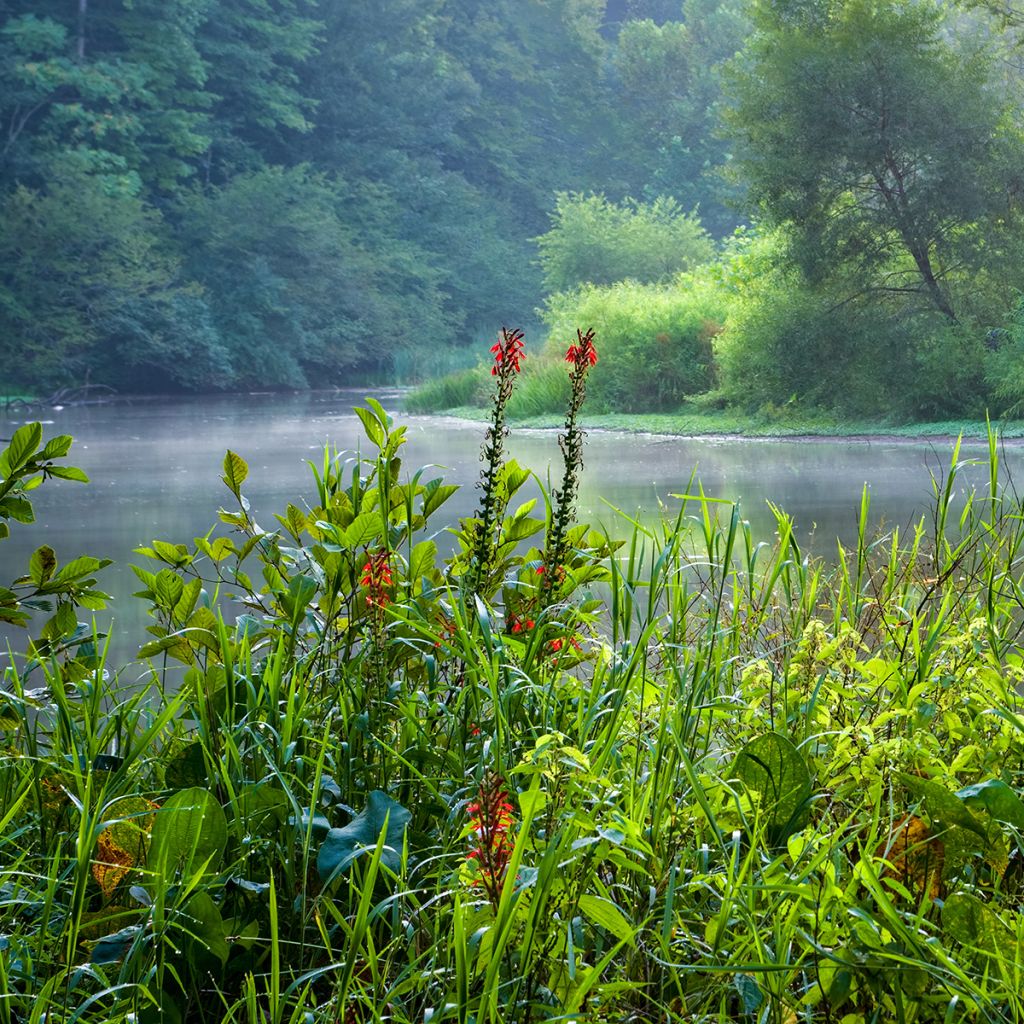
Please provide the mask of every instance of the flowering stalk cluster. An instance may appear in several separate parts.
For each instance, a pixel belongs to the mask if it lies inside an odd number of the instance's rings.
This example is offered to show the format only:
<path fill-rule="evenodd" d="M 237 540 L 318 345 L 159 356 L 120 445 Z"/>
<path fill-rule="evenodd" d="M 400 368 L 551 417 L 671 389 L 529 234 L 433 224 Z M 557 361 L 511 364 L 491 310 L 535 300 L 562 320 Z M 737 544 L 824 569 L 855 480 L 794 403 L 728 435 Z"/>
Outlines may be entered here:
<path fill-rule="evenodd" d="M 479 787 L 477 800 L 467 806 L 472 832 L 472 847 L 468 855 L 469 860 L 475 862 L 478 872 L 476 883 L 484 889 L 492 905 L 497 908 L 503 884 L 514 846 L 511 830 L 514 823 L 513 808 L 501 776 L 492 773 Z"/>
<path fill-rule="evenodd" d="M 552 493 L 555 505 L 547 538 L 541 587 L 541 607 L 550 605 L 556 586 L 564 576 L 566 536 L 575 516 L 580 473 L 583 467 L 583 447 L 585 432 L 578 427 L 577 419 L 586 395 L 586 380 L 589 369 L 595 365 L 598 359 L 594 341 L 595 331 L 591 329 L 584 333 L 577 329 L 577 342 L 569 346 L 565 359 L 570 365 L 571 394 L 565 422 L 565 431 L 559 435 L 559 446 L 563 455 L 564 469 L 561 486 Z"/>
<path fill-rule="evenodd" d="M 361 578 L 361 585 L 366 589 L 366 602 L 368 607 L 382 609 L 390 603 L 389 589 L 392 585 L 392 575 L 389 554 L 386 550 L 381 550 L 372 554 L 368 554 L 368 559 L 363 568 L 363 574 Z"/>
<path fill-rule="evenodd" d="M 505 421 L 507 404 L 512 394 L 516 375 L 520 372 L 524 351 L 523 330 L 502 328 L 498 341 L 490 348 L 495 357 L 491 373 L 496 379 L 491 422 L 486 432 L 480 458 L 485 464 L 479 484 L 482 494 L 471 554 L 468 581 L 474 591 L 487 574 L 492 560 L 494 527 L 500 520 L 503 510 L 498 492 L 499 477 L 504 461 L 504 443 L 507 432 Z"/>

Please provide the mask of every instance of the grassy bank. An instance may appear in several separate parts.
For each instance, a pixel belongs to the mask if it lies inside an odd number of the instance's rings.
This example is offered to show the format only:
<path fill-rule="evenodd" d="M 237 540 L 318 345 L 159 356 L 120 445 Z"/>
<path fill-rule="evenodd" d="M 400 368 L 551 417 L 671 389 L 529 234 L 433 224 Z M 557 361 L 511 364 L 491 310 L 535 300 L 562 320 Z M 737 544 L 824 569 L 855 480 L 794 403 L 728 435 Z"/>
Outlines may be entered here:
<path fill-rule="evenodd" d="M 954 420 L 924 423 L 894 423 L 882 420 L 839 420 L 825 415 L 805 416 L 761 416 L 729 411 L 695 411 L 675 413 L 625 413 L 587 414 L 582 418 L 587 429 L 684 436 L 791 437 L 853 438 L 864 437 L 890 437 L 910 440 L 926 438 L 954 439 L 961 435 L 968 439 L 985 440 L 991 426 L 983 420 Z M 513 412 L 509 417 L 515 425 L 529 429 L 561 429 L 564 417 L 553 413 L 517 416 Z M 478 422 L 485 422 L 489 416 L 488 410 L 477 406 L 462 405 L 435 413 Z M 1024 438 L 1024 420 L 1014 419 L 992 425 L 1004 440 Z"/>
<path fill-rule="evenodd" d="M 99 605 L 96 559 L 59 564 L 49 548 L 37 551 L 26 575 L 0 594 L 6 617 L 35 614 L 33 653 L 5 665 L 0 712 L 0 1022 L 139 1022 L 477 1024 L 553 1022 L 947 1022 L 1024 1020 L 1024 800 L 1022 506 L 1001 484 L 997 438 L 990 438 L 990 486 L 952 517 L 959 453 L 935 485 L 934 509 L 911 534 L 861 535 L 833 569 L 804 558 L 780 509 L 775 537 L 753 537 L 737 506 L 687 498 L 652 529 L 624 521 L 617 541 L 569 521 L 572 480 L 538 507 L 514 503 L 526 474 L 503 458 L 497 429 L 484 444 L 491 496 L 461 529 L 459 554 L 441 561 L 434 540 L 451 487 L 397 466 L 405 434 L 373 403 L 360 411 L 373 459 L 328 452 L 315 468 L 316 508 L 285 507 L 271 535 L 248 517 L 245 462 L 230 451 L 223 462 L 226 506 L 208 537 L 140 549 L 137 576 L 153 621 L 136 664 L 109 665 L 81 610 Z M 4 455 L 0 512 L 25 514 L 23 484 L 58 467 L 67 447 L 21 430 Z M 247 606 L 237 623 L 224 602 L 232 593 Z"/>

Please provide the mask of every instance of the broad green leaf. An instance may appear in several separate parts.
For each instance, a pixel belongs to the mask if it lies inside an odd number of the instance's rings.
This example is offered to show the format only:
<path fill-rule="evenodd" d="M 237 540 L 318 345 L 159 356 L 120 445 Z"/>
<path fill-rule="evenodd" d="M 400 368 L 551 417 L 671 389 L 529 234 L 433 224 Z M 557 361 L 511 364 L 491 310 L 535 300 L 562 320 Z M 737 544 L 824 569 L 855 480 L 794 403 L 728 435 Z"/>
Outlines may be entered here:
<path fill-rule="evenodd" d="M 943 928 L 949 936 L 966 946 L 992 954 L 1000 954 L 1010 960 L 1016 960 L 1016 943 L 1012 934 L 1006 926 L 1002 924 L 990 908 L 970 893 L 955 893 L 946 898 L 942 911 L 941 918 Z"/>
<path fill-rule="evenodd" d="M 53 583 L 65 583 L 84 578 L 111 564 L 110 559 L 99 559 L 89 556 L 81 556 L 65 564 L 54 577 Z"/>
<path fill-rule="evenodd" d="M 74 438 L 70 435 L 64 434 L 62 435 L 57 435 L 48 440 L 41 453 L 40 458 L 47 461 L 66 456 L 70 450 Z"/>
<path fill-rule="evenodd" d="M 803 757 L 789 738 L 777 733 L 769 733 L 753 739 L 738 753 L 731 771 L 747 788 L 760 795 L 761 807 L 767 814 L 770 827 L 774 829 L 785 829 L 789 833 L 799 830 L 807 816 L 808 804 L 812 791 L 810 774 Z"/>
<path fill-rule="evenodd" d="M 0 464 L 0 473 L 5 479 L 14 475 L 29 462 L 40 446 L 42 435 L 42 425 L 36 421 L 24 425 L 16 430 L 5 451 L 3 460 Z"/>
<path fill-rule="evenodd" d="M 85 472 L 79 468 L 68 466 L 50 466 L 46 471 L 49 476 L 85 483 L 89 483 L 89 478 Z"/>
<path fill-rule="evenodd" d="M 288 816 L 289 804 L 287 796 L 282 789 L 267 783 L 243 785 L 238 795 L 238 805 L 239 815 L 242 820 L 244 829 L 251 834 L 286 823 Z"/>
<path fill-rule="evenodd" d="M 222 967 L 226 962 L 230 951 L 227 943 L 223 919 L 219 909 L 207 891 L 198 891 L 190 898 L 175 923 L 184 931 L 185 937 L 182 946 L 190 966 L 197 971 L 202 969 L 204 960 L 211 956 L 220 961 Z"/>
<path fill-rule="evenodd" d="M 959 791 L 956 796 L 970 805 L 979 805 L 994 818 L 1012 825 L 1024 833 L 1024 803 L 1016 793 L 1004 782 L 998 779 L 990 779 L 967 787 Z"/>
<path fill-rule="evenodd" d="M 57 630 L 61 636 L 69 636 L 74 633 L 78 625 L 76 612 L 74 605 L 69 602 L 64 602 L 59 605 L 53 620 Z"/>
<path fill-rule="evenodd" d="M 154 593 L 158 604 L 162 609 L 170 611 L 174 609 L 183 594 L 184 588 L 184 581 L 172 570 L 163 568 L 156 576 L 154 583 Z"/>
<path fill-rule="evenodd" d="M 440 477 L 427 483 L 424 488 L 422 504 L 422 514 L 426 519 L 453 494 L 457 492 L 459 486 L 444 484 Z"/>
<path fill-rule="evenodd" d="M 749 1017 L 753 1017 L 761 1006 L 764 1000 L 763 994 L 755 977 L 745 973 L 737 973 L 734 977 L 734 986 L 741 1000 L 744 1014 Z"/>
<path fill-rule="evenodd" d="M 150 869 L 157 872 L 158 884 L 165 884 L 169 879 L 169 873 L 179 870 L 186 877 L 205 865 L 205 870 L 212 871 L 218 868 L 227 842 L 227 822 L 223 809 L 210 792 L 199 786 L 174 793 L 158 810 L 153 826 L 148 861 Z"/>
<path fill-rule="evenodd" d="M 583 894 L 579 900 L 579 908 L 583 915 L 594 924 L 607 931 L 618 940 L 633 944 L 635 935 L 634 931 L 620 909 L 611 901 L 592 894 Z"/>
<path fill-rule="evenodd" d="M 0 515 L 22 523 L 31 523 L 35 520 L 33 507 L 30 501 L 22 497 L 11 495 L 0 498 Z"/>
<path fill-rule="evenodd" d="M 417 543 L 413 549 L 410 560 L 409 569 L 409 580 L 414 584 L 424 576 L 431 577 L 436 564 L 437 548 L 435 541 L 428 540 Z"/>
<path fill-rule="evenodd" d="M 379 449 L 383 447 L 386 442 L 387 432 L 377 417 L 371 410 L 357 406 L 354 410 L 362 423 L 366 435 L 373 445 Z"/>
<path fill-rule="evenodd" d="M 241 486 L 248 476 L 248 466 L 245 460 L 235 452 L 228 450 L 223 461 L 223 473 L 222 480 L 237 498 L 240 497 Z"/>
<path fill-rule="evenodd" d="M 970 811 L 961 798 L 936 782 L 905 773 L 898 773 L 899 779 L 909 791 L 920 798 L 924 809 L 933 824 L 957 825 L 966 828 L 987 840 L 987 833 L 983 825 Z"/>
<path fill-rule="evenodd" d="M 399 871 L 406 827 L 411 819 L 411 812 L 379 790 L 370 793 L 366 807 L 344 828 L 334 828 L 329 831 L 318 853 L 317 868 L 322 881 L 326 883 L 345 870 L 364 852 L 372 852 L 386 827 L 385 844 L 380 861 L 393 871 Z"/>
<path fill-rule="evenodd" d="M 123 959 L 129 949 L 135 941 L 144 931 L 144 925 L 132 925 L 99 939 L 93 944 L 89 961 L 94 964 L 104 964 L 113 963 Z"/>
<path fill-rule="evenodd" d="M 182 789 L 199 786 L 208 779 L 208 771 L 202 743 L 197 741 L 187 745 L 165 764 L 165 781 L 167 786 Z"/>
<path fill-rule="evenodd" d="M 344 546 L 351 549 L 365 546 L 383 536 L 384 529 L 383 521 L 379 511 L 374 510 L 359 514 L 344 532 L 343 537 Z"/>
<path fill-rule="evenodd" d="M 37 549 L 32 555 L 29 562 L 29 574 L 33 582 L 38 586 L 50 579 L 57 566 L 57 560 L 53 549 L 48 546 L 44 545 Z"/>
<path fill-rule="evenodd" d="M 289 583 L 288 590 L 281 598 L 282 604 L 290 616 L 293 623 L 297 623 L 317 592 L 317 581 L 311 577 L 303 575 L 293 576 Z"/>

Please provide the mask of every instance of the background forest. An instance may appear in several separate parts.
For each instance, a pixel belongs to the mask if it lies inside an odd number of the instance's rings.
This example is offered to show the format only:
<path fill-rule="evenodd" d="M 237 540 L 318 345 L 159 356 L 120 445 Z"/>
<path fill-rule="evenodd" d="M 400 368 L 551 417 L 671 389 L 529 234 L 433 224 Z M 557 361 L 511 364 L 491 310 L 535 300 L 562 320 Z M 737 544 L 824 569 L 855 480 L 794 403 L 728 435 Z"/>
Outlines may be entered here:
<path fill-rule="evenodd" d="M 848 0 L 344 0 L 0 0 L 0 381 L 10 393 L 89 381 L 135 391 L 218 390 L 417 380 L 469 364 L 474 344 L 504 322 L 564 337 L 578 325 L 595 327 L 611 369 L 594 406 L 631 411 L 729 405 L 773 411 L 795 406 L 908 417 L 1014 411 L 1024 395 L 1023 259 L 1020 17 L 1015 9 Z M 552 365 L 532 359 L 522 393 L 545 408 L 560 406 Z M 459 401 L 473 401 L 479 375 L 463 374 Z"/>

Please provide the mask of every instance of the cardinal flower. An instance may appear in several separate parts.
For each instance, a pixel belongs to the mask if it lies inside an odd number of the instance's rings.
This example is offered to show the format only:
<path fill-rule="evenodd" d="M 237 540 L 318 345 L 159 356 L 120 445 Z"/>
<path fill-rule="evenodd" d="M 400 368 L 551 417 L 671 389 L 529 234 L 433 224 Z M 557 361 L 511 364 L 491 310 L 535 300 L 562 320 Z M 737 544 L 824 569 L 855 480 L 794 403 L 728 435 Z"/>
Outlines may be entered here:
<path fill-rule="evenodd" d="M 363 568 L 361 583 L 367 592 L 366 600 L 368 606 L 383 608 L 390 602 L 390 597 L 386 590 L 392 586 L 392 576 L 389 559 L 389 553 L 384 549 L 369 556 L 367 561 Z"/>
<path fill-rule="evenodd" d="M 478 872 L 476 883 L 484 889 L 492 903 L 496 906 L 499 900 L 505 876 L 514 847 L 511 829 L 514 823 L 514 809 L 511 803 L 502 778 L 498 775 L 491 775 L 478 789 L 477 799 L 467 806 L 471 826 L 472 844 L 468 859 L 475 863 Z"/>

